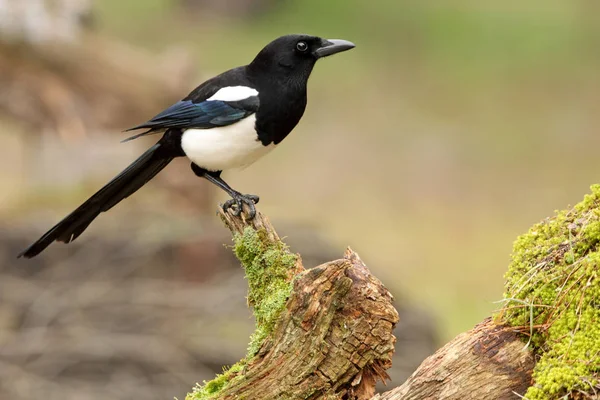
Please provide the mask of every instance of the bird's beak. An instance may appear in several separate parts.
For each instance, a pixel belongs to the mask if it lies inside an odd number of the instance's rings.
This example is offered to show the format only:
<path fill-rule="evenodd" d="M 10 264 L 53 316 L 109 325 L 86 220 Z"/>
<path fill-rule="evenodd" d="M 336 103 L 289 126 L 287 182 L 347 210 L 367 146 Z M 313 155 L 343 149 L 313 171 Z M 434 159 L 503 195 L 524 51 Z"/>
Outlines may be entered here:
<path fill-rule="evenodd" d="M 353 43 L 345 40 L 335 39 L 331 39 L 327 40 L 323 40 L 321 47 L 317 49 L 314 53 L 317 58 L 320 58 L 332 55 L 341 52 L 349 50 L 355 47 Z"/>

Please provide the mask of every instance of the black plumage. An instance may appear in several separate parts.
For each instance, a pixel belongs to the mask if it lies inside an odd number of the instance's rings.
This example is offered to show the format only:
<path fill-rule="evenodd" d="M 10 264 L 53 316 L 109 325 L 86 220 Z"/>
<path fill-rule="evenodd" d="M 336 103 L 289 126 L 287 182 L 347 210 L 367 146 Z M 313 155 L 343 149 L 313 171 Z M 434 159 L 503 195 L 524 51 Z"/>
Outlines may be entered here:
<path fill-rule="evenodd" d="M 198 176 L 203 177 L 226 191 L 232 198 L 223 205 L 224 210 L 235 206 L 235 212 L 240 214 L 244 204 L 248 206 L 249 218 L 253 218 L 258 197 L 253 195 L 243 195 L 229 186 L 221 177 L 222 170 L 248 165 L 264 155 L 290 133 L 303 115 L 307 101 L 307 81 L 317 59 L 353 48 L 353 43 L 340 40 L 327 40 L 307 35 L 286 35 L 275 40 L 262 49 L 250 64 L 232 69 L 204 82 L 183 99 L 160 113 L 148 121 L 128 130 L 146 129 L 141 133 L 131 137 L 125 141 L 145 135 L 164 132 L 161 139 L 106 185 L 19 255 L 28 258 L 36 256 L 54 241 L 69 243 L 77 238 L 101 212 L 105 212 L 138 190 L 177 157 L 186 156 L 191 159 L 193 172 Z"/>

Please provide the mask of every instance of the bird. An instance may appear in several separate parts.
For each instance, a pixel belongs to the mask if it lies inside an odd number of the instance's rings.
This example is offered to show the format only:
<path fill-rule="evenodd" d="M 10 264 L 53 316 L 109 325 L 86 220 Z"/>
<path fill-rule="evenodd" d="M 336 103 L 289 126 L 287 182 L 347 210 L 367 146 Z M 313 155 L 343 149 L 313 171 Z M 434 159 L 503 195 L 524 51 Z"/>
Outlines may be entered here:
<path fill-rule="evenodd" d="M 77 239 L 100 213 L 107 211 L 142 187 L 177 157 L 187 157 L 191 162 L 191 169 L 196 176 L 203 178 L 225 191 L 231 198 L 222 204 L 222 209 L 238 216 L 243 212 L 249 221 L 256 216 L 255 204 L 260 200 L 258 196 L 239 192 L 227 184 L 221 176 L 223 171 L 245 167 L 253 163 L 277 147 L 297 125 L 304 113 L 307 103 L 307 83 L 315 64 L 319 59 L 352 49 L 356 46 L 347 40 L 322 38 L 305 34 L 291 34 L 277 38 L 265 46 L 249 64 L 231 69 L 204 82 L 182 99 L 144 123 L 135 126 L 126 131 L 144 130 L 124 140 L 128 141 L 149 135 L 162 133 L 162 137 L 137 159 L 86 201 L 17 256 L 27 258 L 35 257 L 55 241 L 69 243 Z"/>

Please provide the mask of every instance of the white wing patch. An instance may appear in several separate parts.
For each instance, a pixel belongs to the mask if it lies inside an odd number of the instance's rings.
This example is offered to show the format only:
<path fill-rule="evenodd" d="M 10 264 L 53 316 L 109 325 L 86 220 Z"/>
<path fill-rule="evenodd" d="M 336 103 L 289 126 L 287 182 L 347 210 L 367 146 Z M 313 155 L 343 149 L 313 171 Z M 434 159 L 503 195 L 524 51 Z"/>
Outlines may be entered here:
<path fill-rule="evenodd" d="M 258 91 L 252 88 L 244 86 L 230 86 L 219 89 L 214 95 L 207 99 L 209 101 L 215 100 L 226 101 L 240 101 L 254 96 L 258 96 Z"/>

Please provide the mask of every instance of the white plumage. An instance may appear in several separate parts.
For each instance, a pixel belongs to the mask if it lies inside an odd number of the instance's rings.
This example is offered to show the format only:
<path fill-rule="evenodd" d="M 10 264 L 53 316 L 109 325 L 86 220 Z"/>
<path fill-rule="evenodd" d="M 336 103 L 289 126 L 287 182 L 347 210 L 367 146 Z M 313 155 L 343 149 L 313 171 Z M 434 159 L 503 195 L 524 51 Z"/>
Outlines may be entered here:
<path fill-rule="evenodd" d="M 265 147 L 260 141 L 255 130 L 255 115 L 251 115 L 232 125 L 208 129 L 189 129 L 183 132 L 181 145 L 187 157 L 197 165 L 209 171 L 218 171 L 245 167 L 253 163 L 276 147 L 273 143 Z"/>
<path fill-rule="evenodd" d="M 206 129 L 189 129 L 184 131 L 181 142 L 182 147 L 187 157 L 197 165 L 210 171 L 216 171 L 246 167 L 265 155 L 274 148 L 274 145 L 265 146 L 259 141 L 255 126 L 256 119 L 255 115 L 251 115 L 231 125 Z M 258 95 L 258 91 L 252 88 L 244 86 L 228 86 L 220 89 L 206 101 L 239 101 Z"/>
<path fill-rule="evenodd" d="M 214 95 L 207 99 L 209 101 L 217 100 L 224 101 L 238 101 L 243 100 L 250 97 L 257 96 L 259 92 L 252 88 L 244 86 L 230 86 L 219 89 Z"/>

